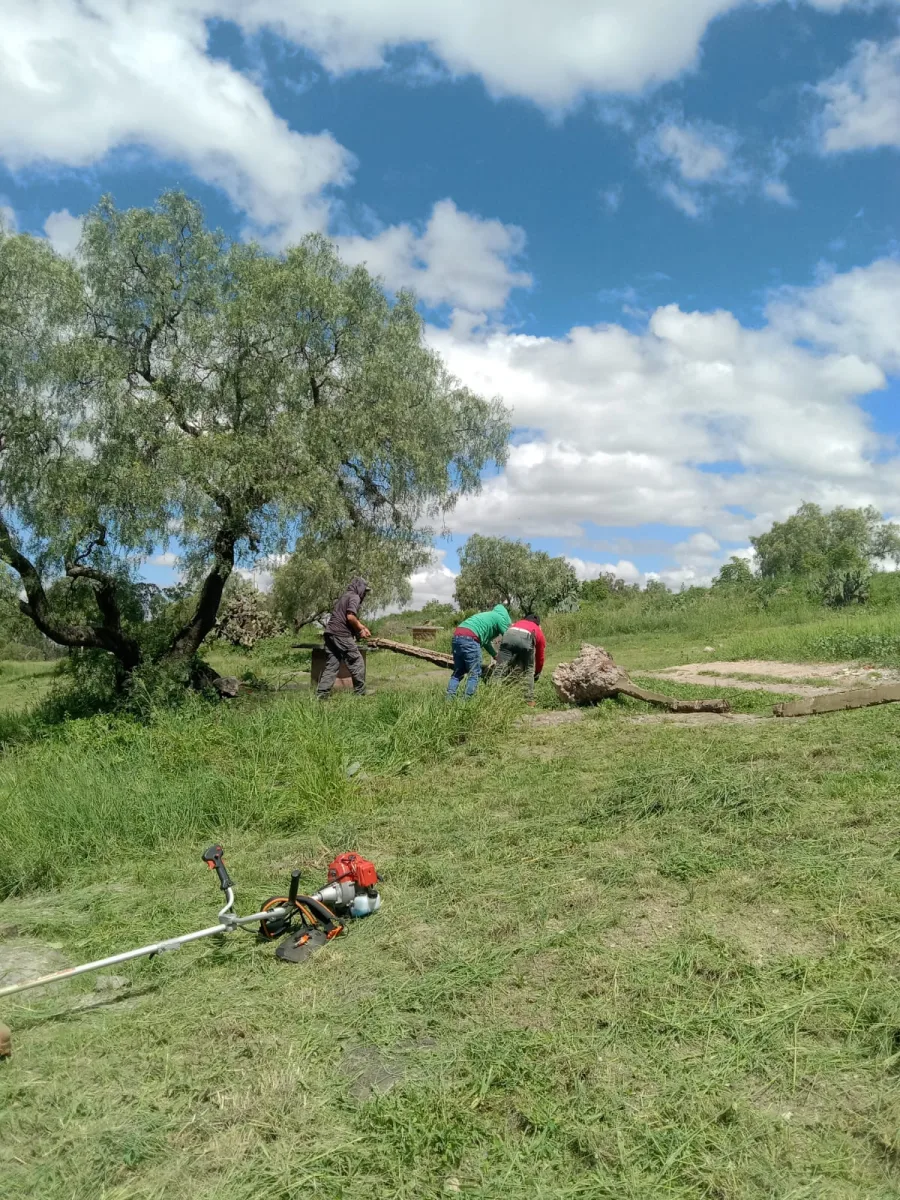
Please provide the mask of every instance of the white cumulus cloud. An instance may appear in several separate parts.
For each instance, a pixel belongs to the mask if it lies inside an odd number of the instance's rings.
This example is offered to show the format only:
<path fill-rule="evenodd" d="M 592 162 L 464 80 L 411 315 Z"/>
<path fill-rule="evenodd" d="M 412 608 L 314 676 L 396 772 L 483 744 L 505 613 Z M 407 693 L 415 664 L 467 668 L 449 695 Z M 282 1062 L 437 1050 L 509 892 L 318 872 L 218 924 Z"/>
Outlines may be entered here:
<path fill-rule="evenodd" d="M 348 180 L 353 159 L 328 133 L 300 134 L 274 113 L 259 86 L 225 62 L 208 54 L 206 16 L 215 16 L 215 6 L 180 0 L 125 4 L 111 0 L 5 0 L 0 48 L 0 157 L 13 168 L 51 163 L 80 167 L 96 162 L 120 145 L 135 145 L 185 164 L 197 177 L 223 189 L 256 226 L 293 235 L 324 227 L 329 212 L 324 190 Z"/>
<path fill-rule="evenodd" d="M 742 542 L 807 499 L 826 505 L 875 503 L 885 511 L 900 510 L 900 475 L 888 441 L 872 430 L 859 398 L 886 386 L 886 373 L 899 362 L 900 265 L 884 259 L 858 271 L 823 279 L 817 287 L 779 293 L 762 328 L 745 327 L 730 312 L 687 312 L 673 304 L 657 309 L 637 333 L 615 324 L 573 328 L 562 338 L 536 337 L 459 323 L 447 330 L 431 329 L 428 336 L 460 379 L 484 393 L 505 396 L 518 431 L 505 472 L 487 482 L 481 496 L 464 498 L 451 517 L 453 530 L 530 537 L 584 537 L 584 526 L 619 527 L 654 523 L 701 528 L 719 543 Z M 721 562 L 728 552 L 693 543 L 687 550 Z M 695 562 L 697 575 L 710 572 Z"/>
<path fill-rule="evenodd" d="M 44 222 L 44 231 L 47 238 L 58 253 L 70 257 L 75 255 L 82 236 L 83 221 L 81 217 L 73 216 L 67 208 L 51 213 Z"/>
<path fill-rule="evenodd" d="M 824 100 L 822 147 L 827 152 L 843 152 L 889 146 L 900 148 L 900 37 L 883 45 L 868 41 L 858 45 L 849 63 L 820 85 L 817 91 Z"/>
<path fill-rule="evenodd" d="M 342 256 L 350 263 L 364 262 L 373 273 L 381 275 L 392 289 L 412 287 L 427 304 L 436 305 L 444 303 L 474 311 L 495 310 L 503 307 L 512 288 L 530 286 L 531 276 L 514 268 L 515 261 L 524 250 L 525 234 L 520 228 L 460 211 L 451 199 L 436 203 L 425 227 L 419 232 L 407 224 L 393 226 L 370 238 L 358 236 L 337 239 Z"/>
<path fill-rule="evenodd" d="M 228 7 L 245 27 L 275 26 L 288 37 L 316 52 L 328 70 L 337 73 L 381 67 L 390 48 L 400 46 L 424 47 L 456 75 L 477 75 L 494 95 L 523 97 L 550 109 L 566 108 L 587 93 L 634 93 L 672 79 L 696 65 L 703 36 L 711 21 L 738 6 L 738 0 L 597 0 L 557 0 L 551 8 L 542 0 L 357 0 L 230 0 Z M 847 0 L 817 0 L 817 6 L 838 10 Z"/>

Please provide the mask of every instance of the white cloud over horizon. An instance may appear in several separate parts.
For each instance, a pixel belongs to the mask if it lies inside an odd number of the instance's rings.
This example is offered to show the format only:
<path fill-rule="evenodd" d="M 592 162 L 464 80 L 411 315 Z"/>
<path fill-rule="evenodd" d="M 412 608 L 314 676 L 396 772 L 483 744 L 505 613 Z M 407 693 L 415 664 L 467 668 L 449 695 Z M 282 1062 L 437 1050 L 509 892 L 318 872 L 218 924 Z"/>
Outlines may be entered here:
<path fill-rule="evenodd" d="M 430 328 L 429 337 L 455 374 L 480 392 L 505 396 L 518 432 L 504 473 L 488 480 L 481 495 L 464 498 L 448 521 L 451 530 L 526 537 L 583 538 L 585 525 L 616 527 L 655 524 L 699 527 L 720 542 L 743 543 L 807 499 L 829 506 L 874 503 L 887 512 L 900 508 L 896 447 L 874 431 L 858 400 L 887 386 L 889 372 L 900 370 L 900 262 L 886 258 L 846 273 L 825 275 L 815 287 L 777 291 L 761 328 L 744 327 L 729 311 L 689 312 L 671 304 L 655 310 L 638 333 L 615 324 L 573 328 L 562 338 L 533 337 L 459 321 L 447 329 Z"/>

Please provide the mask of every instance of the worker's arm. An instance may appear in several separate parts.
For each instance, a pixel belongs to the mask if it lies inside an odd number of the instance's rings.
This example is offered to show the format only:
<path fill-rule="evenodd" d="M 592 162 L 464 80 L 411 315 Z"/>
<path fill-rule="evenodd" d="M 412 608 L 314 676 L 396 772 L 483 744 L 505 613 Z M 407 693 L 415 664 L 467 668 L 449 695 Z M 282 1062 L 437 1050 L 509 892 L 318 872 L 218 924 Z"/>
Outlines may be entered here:
<path fill-rule="evenodd" d="M 546 640 L 542 631 L 539 627 L 536 632 L 535 678 L 540 677 L 544 667 L 546 647 Z"/>
<path fill-rule="evenodd" d="M 359 619 L 356 614 L 347 613 L 347 622 L 350 627 L 356 634 L 360 638 L 367 639 L 372 636 L 370 631 Z"/>

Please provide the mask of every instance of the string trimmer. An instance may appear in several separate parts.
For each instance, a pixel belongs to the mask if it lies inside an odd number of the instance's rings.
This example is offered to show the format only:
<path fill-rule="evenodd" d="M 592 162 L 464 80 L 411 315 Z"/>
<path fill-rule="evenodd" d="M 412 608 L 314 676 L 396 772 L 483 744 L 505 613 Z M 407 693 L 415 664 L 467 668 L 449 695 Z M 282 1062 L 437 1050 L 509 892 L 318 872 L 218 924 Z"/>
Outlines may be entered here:
<path fill-rule="evenodd" d="M 225 865 L 222 845 L 208 847 L 201 857 L 216 872 L 227 903 L 219 911 L 217 924 L 203 929 L 56 972 L 34 979 L 0 988 L 0 998 L 62 981 L 142 957 L 153 957 L 201 939 L 224 934 L 257 924 L 260 938 L 267 940 L 280 939 L 275 955 L 284 961 L 300 962 L 321 946 L 343 933 L 346 919 L 365 916 L 376 911 L 382 903 L 376 886 L 380 879 L 373 864 L 354 853 L 341 854 L 329 865 L 326 885 L 312 896 L 299 894 L 300 870 L 292 870 L 288 895 L 268 898 L 258 912 L 242 917 L 234 912 L 234 886 Z"/>

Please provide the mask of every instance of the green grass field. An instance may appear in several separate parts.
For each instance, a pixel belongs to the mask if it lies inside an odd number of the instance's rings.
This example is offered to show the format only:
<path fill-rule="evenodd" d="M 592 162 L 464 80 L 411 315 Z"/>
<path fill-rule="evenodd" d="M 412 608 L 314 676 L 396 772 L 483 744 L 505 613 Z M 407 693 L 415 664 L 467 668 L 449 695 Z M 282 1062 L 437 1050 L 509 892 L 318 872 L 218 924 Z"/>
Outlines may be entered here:
<path fill-rule="evenodd" d="M 223 840 L 244 911 L 282 887 L 295 864 L 314 888 L 333 853 L 352 847 L 372 858 L 385 877 L 383 910 L 301 966 L 288 966 L 243 934 L 118 969 L 128 987 L 97 993 L 95 976 L 0 1004 L 0 1019 L 14 1028 L 14 1058 L 0 1064 L 0 1197 L 52 1200 L 331 1200 L 441 1197 L 771 1200 L 885 1198 L 900 1195 L 900 821 L 897 788 L 899 710 L 895 705 L 794 722 L 772 720 L 705 726 L 634 722 L 645 706 L 608 702 L 573 723 L 522 725 L 519 697 L 485 692 L 471 705 L 444 706 L 441 675 L 384 654 L 370 659 L 377 696 L 315 707 L 303 691 L 253 695 L 217 710 L 193 705 L 144 725 L 102 716 L 52 727 L 0 758 L 0 927 L 16 925 L 19 936 L 0 945 L 48 948 L 75 962 L 211 923 L 220 895 L 198 856 L 210 840 Z M 889 615 L 730 623 L 719 614 L 654 628 L 595 628 L 557 617 L 555 661 L 583 635 L 604 643 L 634 672 L 715 657 L 894 662 L 896 635 Z M 289 658 L 222 656 L 221 664 L 291 681 Z M 764 716 L 781 693 L 725 692 L 739 711 Z M 652 681 L 675 695 L 720 694 L 713 677 L 707 690 Z M 547 679 L 539 686 L 539 711 L 557 708 Z"/>

